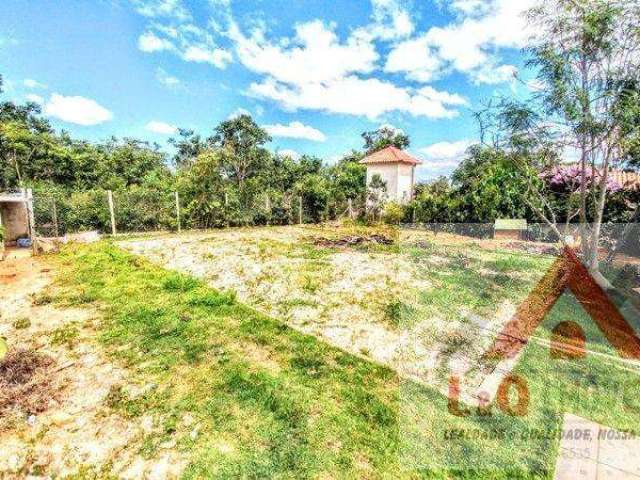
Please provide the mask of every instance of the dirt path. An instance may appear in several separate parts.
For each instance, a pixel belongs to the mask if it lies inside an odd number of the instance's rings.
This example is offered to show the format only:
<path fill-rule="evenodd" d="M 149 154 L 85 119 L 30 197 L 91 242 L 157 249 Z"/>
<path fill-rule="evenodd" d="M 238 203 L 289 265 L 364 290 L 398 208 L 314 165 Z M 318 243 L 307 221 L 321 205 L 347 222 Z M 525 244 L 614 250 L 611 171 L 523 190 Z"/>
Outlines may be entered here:
<path fill-rule="evenodd" d="M 138 455 L 139 439 L 153 431 L 154 419 L 147 416 L 135 421 L 126 420 L 110 411 L 105 401 L 112 388 L 127 382 L 127 372 L 111 363 L 95 341 L 100 312 L 90 307 L 64 307 L 53 305 L 48 292 L 55 273 L 55 262 L 33 258 L 23 254 L 10 254 L 9 258 L 0 264 L 0 335 L 8 339 L 9 353 L 4 362 L 0 362 L 0 375 L 8 375 L 23 366 L 25 358 L 44 358 L 46 366 L 25 373 L 21 379 L 27 386 L 19 386 L 21 397 L 15 397 L 0 412 L 0 478 L 24 478 L 32 474 L 35 478 L 48 478 L 80 473 L 114 474 L 123 478 L 171 478 L 177 476 L 185 464 L 173 450 L 167 450 L 158 458 L 147 460 Z M 11 380 L 0 377 L 7 384 Z"/>

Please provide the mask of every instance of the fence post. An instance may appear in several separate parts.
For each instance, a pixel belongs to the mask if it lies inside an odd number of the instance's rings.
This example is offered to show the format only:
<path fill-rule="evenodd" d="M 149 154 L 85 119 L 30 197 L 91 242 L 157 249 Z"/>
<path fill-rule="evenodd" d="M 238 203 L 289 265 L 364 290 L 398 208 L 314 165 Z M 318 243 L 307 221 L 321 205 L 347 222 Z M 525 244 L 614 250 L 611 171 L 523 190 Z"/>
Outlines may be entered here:
<path fill-rule="evenodd" d="M 179 195 L 177 191 L 174 192 L 175 196 L 176 215 L 177 217 L 177 230 L 179 234 L 181 231 L 181 223 L 180 208 Z"/>
<path fill-rule="evenodd" d="M 24 191 L 28 216 L 29 227 L 32 244 L 32 250 L 34 255 L 37 255 L 37 249 L 36 228 L 34 211 L 33 206 L 33 196 L 32 189 L 29 188 Z"/>
<path fill-rule="evenodd" d="M 54 229 L 54 235 L 55 237 L 59 237 L 59 228 L 58 223 L 57 208 L 56 201 L 55 197 L 52 197 L 53 202 L 52 207 L 52 218 Z"/>
<path fill-rule="evenodd" d="M 271 207 L 269 195 L 267 192 L 265 199 L 265 209 L 267 213 L 266 218 L 266 224 L 267 226 L 270 224 L 271 208 Z"/>
<path fill-rule="evenodd" d="M 352 199 L 350 198 L 348 198 L 348 216 L 350 220 L 353 220 L 353 214 Z"/>
<path fill-rule="evenodd" d="M 114 210 L 113 195 L 111 190 L 107 190 L 108 198 L 108 203 L 110 212 L 110 216 L 112 231 L 112 235 L 115 236 L 117 232 L 116 231 L 115 215 Z"/>
<path fill-rule="evenodd" d="M 303 207 L 302 196 L 299 196 L 299 224 L 302 224 L 303 222 Z"/>

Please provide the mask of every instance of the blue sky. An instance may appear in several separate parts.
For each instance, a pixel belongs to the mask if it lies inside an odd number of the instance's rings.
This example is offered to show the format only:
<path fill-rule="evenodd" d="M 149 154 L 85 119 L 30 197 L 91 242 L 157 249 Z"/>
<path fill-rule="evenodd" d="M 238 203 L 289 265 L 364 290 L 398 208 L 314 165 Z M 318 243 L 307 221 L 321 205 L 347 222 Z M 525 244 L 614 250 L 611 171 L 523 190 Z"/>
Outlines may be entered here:
<path fill-rule="evenodd" d="M 4 98 L 38 101 L 56 129 L 65 129 L 81 139 L 100 140 L 112 136 L 133 136 L 156 142 L 165 147 L 175 127 L 186 127 L 207 135 L 220 121 L 246 110 L 274 136 L 270 149 L 319 155 L 330 163 L 349 150 L 362 148 L 360 133 L 387 123 L 406 132 L 412 140 L 410 151 L 424 161 L 417 177 L 424 179 L 451 172 L 466 146 L 478 137 L 471 112 L 495 95 L 529 95 L 531 73 L 525 70 L 522 50 L 530 36 L 521 13 L 532 4 L 529 0 L 417 0 L 413 1 L 391 0 L 76 0 L 72 1 L 4 0 L 0 20 L 0 70 L 6 82 Z"/>

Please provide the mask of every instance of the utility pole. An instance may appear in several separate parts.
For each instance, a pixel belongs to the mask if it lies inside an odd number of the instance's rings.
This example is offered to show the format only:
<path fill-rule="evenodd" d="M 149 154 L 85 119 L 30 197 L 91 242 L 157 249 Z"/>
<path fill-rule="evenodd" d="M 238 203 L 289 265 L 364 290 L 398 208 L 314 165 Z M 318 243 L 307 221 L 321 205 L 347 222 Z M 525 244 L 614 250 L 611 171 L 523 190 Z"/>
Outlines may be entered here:
<path fill-rule="evenodd" d="M 32 189 L 28 188 L 25 192 L 25 197 L 28 216 L 29 227 L 32 244 L 32 250 L 34 255 L 37 255 L 37 246 L 36 231 L 35 218 L 33 206 L 33 196 Z"/>

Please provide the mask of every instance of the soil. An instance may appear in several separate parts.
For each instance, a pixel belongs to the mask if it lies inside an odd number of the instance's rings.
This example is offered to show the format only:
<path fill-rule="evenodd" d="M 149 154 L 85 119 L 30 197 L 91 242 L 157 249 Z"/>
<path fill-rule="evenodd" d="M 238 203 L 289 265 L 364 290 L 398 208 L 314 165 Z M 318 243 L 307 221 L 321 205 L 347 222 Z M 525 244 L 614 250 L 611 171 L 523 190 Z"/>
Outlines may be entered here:
<path fill-rule="evenodd" d="M 0 363 L 0 419 L 10 417 L 12 409 L 24 412 L 27 416 L 42 413 L 58 401 L 60 392 L 56 383 L 57 378 L 54 374 L 55 361 L 50 356 L 32 351 L 23 349 L 10 352 Z M 4 423 L 0 421 L 0 429 Z"/>
<path fill-rule="evenodd" d="M 331 239 L 323 237 L 320 237 L 313 239 L 313 244 L 317 246 L 326 247 L 347 247 L 370 244 L 387 245 L 393 245 L 393 240 L 383 235 L 374 234 L 369 236 L 363 236 L 351 235 L 335 239 Z"/>
<path fill-rule="evenodd" d="M 88 472 L 113 475 L 122 478 L 175 478 L 179 476 L 186 463 L 178 451 L 167 449 L 158 458 L 146 459 L 138 454 L 141 438 L 154 432 L 154 418 L 125 419 L 114 413 L 106 404 L 106 397 L 113 388 L 123 385 L 133 389 L 127 372 L 110 361 L 95 340 L 101 313 L 94 307 L 67 307 L 51 304 L 50 295 L 56 270 L 55 263 L 45 257 L 31 258 L 29 251 L 8 251 L 8 258 L 0 263 L 0 335 L 7 339 L 9 352 L 0 365 L 0 479 L 63 477 Z M 72 344 L 59 345 L 52 341 L 52 332 L 72 326 L 80 332 Z"/>

